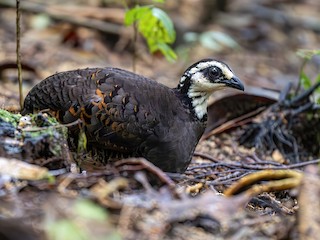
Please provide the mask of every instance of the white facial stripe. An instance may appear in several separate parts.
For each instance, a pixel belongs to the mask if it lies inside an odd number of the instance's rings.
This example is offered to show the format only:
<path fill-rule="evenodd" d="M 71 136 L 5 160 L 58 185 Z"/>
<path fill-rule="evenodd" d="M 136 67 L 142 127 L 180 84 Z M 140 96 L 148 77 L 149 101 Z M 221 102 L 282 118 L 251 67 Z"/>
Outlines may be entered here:
<path fill-rule="evenodd" d="M 222 71 L 224 75 L 227 79 L 230 79 L 235 76 L 234 75 L 232 71 L 224 64 L 220 62 L 215 61 L 212 61 L 208 62 L 201 62 L 194 67 L 189 70 L 188 72 L 191 74 L 193 74 L 211 66 L 215 66 L 219 67 Z"/>
<path fill-rule="evenodd" d="M 182 87 L 186 79 L 186 76 L 182 76 L 180 80 L 180 84 L 179 82 L 180 87 Z"/>
<path fill-rule="evenodd" d="M 208 92 L 213 93 L 211 92 L 225 87 L 225 84 L 221 83 L 213 83 L 208 80 L 203 74 L 202 72 L 198 72 L 194 74 L 193 74 L 191 79 L 193 83 L 192 86 L 194 92 Z"/>
<path fill-rule="evenodd" d="M 195 112 L 198 118 L 201 119 L 207 114 L 207 105 L 206 101 L 201 104 L 195 106 Z"/>
<path fill-rule="evenodd" d="M 192 105 L 194 108 L 195 113 L 199 119 L 202 119 L 207 113 L 207 101 L 212 92 L 225 88 L 226 86 L 225 84 L 213 83 L 208 80 L 203 74 L 202 72 L 197 72 L 192 75 L 192 83 L 187 93 L 192 102 Z"/>
<path fill-rule="evenodd" d="M 189 71 L 190 74 L 194 74 L 195 73 L 211 66 L 214 66 L 213 64 L 218 62 L 214 61 L 210 61 L 212 62 L 201 62 L 194 67 L 189 70 Z M 215 65 L 215 67 L 216 66 L 218 65 Z"/>
<path fill-rule="evenodd" d="M 203 119 L 207 112 L 207 102 L 210 95 L 215 91 L 222 89 L 226 87 L 225 83 L 214 82 L 205 75 L 204 69 L 216 66 L 221 69 L 224 79 L 233 79 L 234 75 L 227 65 L 217 61 L 204 61 L 206 62 L 201 62 L 187 71 L 180 79 L 180 87 L 183 87 L 186 81 L 190 78 L 190 85 L 187 90 L 187 94 L 190 99 L 195 113 L 198 119 Z"/>
<path fill-rule="evenodd" d="M 193 82 L 198 83 L 207 83 L 205 82 L 209 83 L 208 79 L 206 78 L 202 72 L 197 72 L 193 74 L 191 78 L 193 81 Z"/>
<path fill-rule="evenodd" d="M 199 119 L 202 119 L 207 113 L 207 101 L 210 95 L 210 93 L 206 92 L 202 92 L 195 89 L 194 90 L 194 85 L 189 89 L 188 93 L 188 97 L 192 99 L 192 105 L 194 108 L 195 113 Z"/>

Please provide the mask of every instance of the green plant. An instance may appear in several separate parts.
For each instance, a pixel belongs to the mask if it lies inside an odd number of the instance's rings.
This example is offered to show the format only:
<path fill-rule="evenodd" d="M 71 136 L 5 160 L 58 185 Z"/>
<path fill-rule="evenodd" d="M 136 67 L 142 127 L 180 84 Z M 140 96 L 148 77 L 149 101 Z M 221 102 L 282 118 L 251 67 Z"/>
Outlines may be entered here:
<path fill-rule="evenodd" d="M 320 82 L 320 74 L 319 72 L 313 81 L 305 72 L 305 67 L 308 62 L 315 56 L 317 55 L 320 56 L 320 49 L 315 50 L 301 49 L 297 51 L 297 55 L 302 58 L 303 58 L 303 62 L 300 69 L 299 78 L 299 86 L 301 86 L 305 89 L 309 89 L 312 85 L 312 83 L 316 83 Z M 315 102 L 318 104 L 320 104 L 320 88 L 319 88 L 315 90 L 314 94 Z"/>
<path fill-rule="evenodd" d="M 121 236 L 114 228 L 109 219 L 109 215 L 107 211 L 103 208 L 92 201 L 78 198 L 70 207 L 66 209 L 63 216 L 58 217 L 54 215 L 50 215 L 46 218 L 45 227 L 45 233 L 47 234 L 47 238 L 51 240 L 66 239 L 89 240 L 93 239 L 110 240 L 122 240 Z"/>
<path fill-rule="evenodd" d="M 145 38 L 148 45 L 149 51 L 152 53 L 159 51 L 165 56 L 168 61 L 174 61 L 177 57 L 175 52 L 169 45 L 175 41 L 176 35 L 173 24 L 169 16 L 162 10 L 152 5 L 142 6 L 137 5 L 126 12 L 124 22 L 126 26 L 133 25 L 136 30 Z M 153 2 L 163 2 L 163 0 L 153 0 Z"/>

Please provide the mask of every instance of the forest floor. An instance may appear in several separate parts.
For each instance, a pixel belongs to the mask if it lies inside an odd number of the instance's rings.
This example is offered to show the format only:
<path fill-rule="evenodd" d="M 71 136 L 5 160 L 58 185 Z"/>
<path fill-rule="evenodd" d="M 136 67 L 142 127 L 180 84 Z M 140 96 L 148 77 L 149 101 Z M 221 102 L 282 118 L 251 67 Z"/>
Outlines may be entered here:
<path fill-rule="evenodd" d="M 0 104 L 1 108 L 18 114 L 10 116 L 4 111 L 0 110 L 0 237 L 11 239 L 317 239 L 320 228 L 320 177 L 319 172 L 320 118 L 319 107 L 310 96 L 317 90 L 307 92 L 298 84 L 304 60 L 295 53 L 300 49 L 319 49 L 320 35 L 320 4 L 310 0 L 302 1 L 224 1 L 227 5 L 212 5 L 212 1 L 200 0 L 168 1 L 163 7 L 173 19 L 177 33 L 175 48 L 179 59 L 174 63 L 167 62 L 160 54 L 150 55 L 142 38 L 138 37 L 135 65 L 136 72 L 174 88 L 185 68 L 203 58 L 213 57 L 227 63 L 245 84 L 245 93 L 239 94 L 232 90 L 212 97 L 208 111 L 208 127 L 197 147 L 192 162 L 184 174 L 167 174 L 143 159 L 127 159 L 105 166 L 96 166 L 89 160 L 79 163 L 78 154 L 70 152 L 67 142 L 66 127 L 58 124 L 45 115 L 35 115 L 33 120 L 21 118 L 20 113 L 16 62 L 15 9 L 8 1 L 0 0 Z M 92 0 L 83 3 L 79 0 L 68 1 L 68 5 L 56 0 L 45 6 L 39 1 L 23 1 L 21 25 L 21 54 L 23 66 L 24 96 L 39 81 L 57 72 L 81 68 L 110 66 L 133 70 L 132 29 L 122 25 L 125 12 L 121 5 L 109 3 L 103 8 L 99 7 L 100 2 Z M 320 56 L 316 55 L 304 65 L 304 73 L 311 79 L 315 79 L 320 73 Z M 190 42 L 190 36 L 196 36 L 197 41 Z M 238 44 L 226 44 L 232 38 Z M 37 130 L 39 135 L 32 134 Z"/>

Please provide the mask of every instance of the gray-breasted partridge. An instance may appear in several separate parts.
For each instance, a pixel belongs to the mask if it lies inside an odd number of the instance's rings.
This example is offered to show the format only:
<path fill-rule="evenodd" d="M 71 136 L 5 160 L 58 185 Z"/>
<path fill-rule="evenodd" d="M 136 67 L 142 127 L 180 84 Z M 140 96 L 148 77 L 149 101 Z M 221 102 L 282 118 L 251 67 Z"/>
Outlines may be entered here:
<path fill-rule="evenodd" d="M 58 73 L 51 76 L 42 81 L 33 88 L 26 97 L 22 114 L 26 114 L 46 109 L 50 109 L 61 123 L 70 123 L 81 118 L 88 143 L 88 149 L 100 150 L 105 152 L 105 160 L 127 156 L 143 157 L 162 169 L 169 172 L 183 172 L 189 164 L 196 146 L 205 129 L 207 117 L 207 100 L 212 92 L 228 87 L 244 90 L 244 86 L 225 63 L 212 59 L 204 59 L 190 66 L 184 73 L 177 87 L 172 89 L 157 82 L 128 71 L 116 68 L 89 68 Z"/>

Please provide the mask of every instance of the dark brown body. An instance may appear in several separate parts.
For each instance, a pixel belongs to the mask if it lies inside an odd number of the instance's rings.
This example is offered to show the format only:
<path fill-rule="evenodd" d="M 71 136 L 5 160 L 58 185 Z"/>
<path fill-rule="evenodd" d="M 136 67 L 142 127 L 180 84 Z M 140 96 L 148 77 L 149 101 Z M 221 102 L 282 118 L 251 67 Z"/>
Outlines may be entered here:
<path fill-rule="evenodd" d="M 113 68 L 92 68 L 58 73 L 44 80 L 34 87 L 26 97 L 22 114 L 30 113 L 41 110 L 48 109 L 52 110 L 59 121 L 63 123 L 69 123 L 81 118 L 87 136 L 89 149 L 103 149 L 111 153 L 120 153 L 126 156 L 144 157 L 165 171 L 174 172 L 183 172 L 188 166 L 195 148 L 205 128 L 205 122 L 197 119 L 191 111 L 187 97 L 176 89 L 172 89 L 146 78 L 124 70 Z"/>

